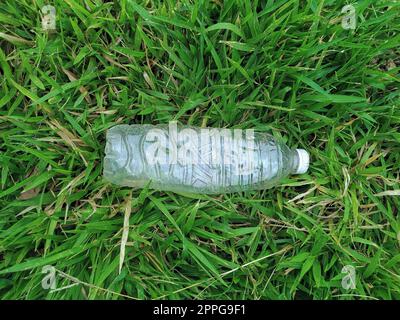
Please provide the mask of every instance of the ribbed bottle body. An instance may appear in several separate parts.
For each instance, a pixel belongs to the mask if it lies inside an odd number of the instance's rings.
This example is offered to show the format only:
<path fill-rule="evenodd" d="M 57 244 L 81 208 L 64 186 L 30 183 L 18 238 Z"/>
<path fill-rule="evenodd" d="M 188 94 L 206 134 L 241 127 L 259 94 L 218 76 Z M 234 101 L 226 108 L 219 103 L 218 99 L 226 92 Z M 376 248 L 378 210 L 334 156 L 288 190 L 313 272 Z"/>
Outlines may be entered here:
<path fill-rule="evenodd" d="M 227 193 L 240 191 L 266 189 L 275 185 L 284 177 L 295 172 L 298 166 L 299 158 L 295 150 L 291 150 L 284 144 L 279 142 L 270 135 L 251 130 L 204 128 L 170 125 L 119 125 L 107 130 L 106 155 L 104 162 L 104 177 L 109 181 L 122 186 L 143 187 L 149 184 L 150 188 L 165 191 L 183 192 L 209 194 Z"/>

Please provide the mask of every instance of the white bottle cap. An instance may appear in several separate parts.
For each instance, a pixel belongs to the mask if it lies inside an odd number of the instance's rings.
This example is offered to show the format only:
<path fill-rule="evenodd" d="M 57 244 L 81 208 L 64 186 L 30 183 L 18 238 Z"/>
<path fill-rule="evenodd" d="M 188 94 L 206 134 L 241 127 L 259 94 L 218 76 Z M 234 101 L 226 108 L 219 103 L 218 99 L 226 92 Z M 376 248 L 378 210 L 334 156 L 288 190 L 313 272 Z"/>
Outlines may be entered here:
<path fill-rule="evenodd" d="M 296 174 L 302 174 L 306 173 L 309 167 L 310 158 L 309 154 L 306 150 L 302 149 L 296 149 L 298 156 L 299 160 L 298 167 L 295 173 Z"/>

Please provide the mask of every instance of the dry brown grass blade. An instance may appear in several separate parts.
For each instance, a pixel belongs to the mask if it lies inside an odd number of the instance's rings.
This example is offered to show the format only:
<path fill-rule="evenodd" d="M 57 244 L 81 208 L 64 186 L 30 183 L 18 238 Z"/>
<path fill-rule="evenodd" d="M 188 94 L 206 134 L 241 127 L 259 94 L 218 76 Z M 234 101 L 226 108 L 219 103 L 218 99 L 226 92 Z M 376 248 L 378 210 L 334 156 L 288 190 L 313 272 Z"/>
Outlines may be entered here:
<path fill-rule="evenodd" d="M 125 207 L 124 215 L 124 219 L 120 249 L 119 266 L 119 273 L 121 273 L 122 268 L 125 256 L 125 249 L 128 238 L 129 230 L 129 219 L 131 214 L 132 194 L 130 193 L 126 200 Z"/>
<path fill-rule="evenodd" d="M 19 200 L 27 200 L 33 198 L 38 195 L 40 191 L 40 187 L 36 187 L 31 189 L 25 190 L 24 189 L 18 197 Z M 31 172 L 31 173 L 27 175 L 27 177 L 31 177 L 36 175 L 37 173 L 37 168 L 35 167 Z"/>
<path fill-rule="evenodd" d="M 1 38 L 13 44 L 25 44 L 31 46 L 35 45 L 34 44 L 34 42 L 32 41 L 27 40 L 20 37 L 9 35 L 2 32 L 0 32 L 0 38 Z"/>
<path fill-rule="evenodd" d="M 50 127 L 64 140 L 67 145 L 68 145 L 75 151 L 79 154 L 86 166 L 87 166 L 87 161 L 83 155 L 81 151 L 77 145 L 85 146 L 86 145 L 82 140 L 78 138 L 71 132 L 62 126 L 58 121 L 53 119 L 53 120 L 47 122 Z"/>
<path fill-rule="evenodd" d="M 83 94 L 86 101 L 90 104 L 92 103 L 91 96 L 90 98 L 89 92 L 85 86 L 80 86 L 79 89 L 79 91 Z M 64 68 L 62 68 L 63 72 L 67 75 L 68 79 L 72 82 L 73 81 L 79 80 L 78 79 L 75 74 L 68 70 Z"/>
<path fill-rule="evenodd" d="M 39 194 L 40 190 L 40 188 L 35 188 L 22 192 L 18 198 L 20 200 L 27 200 L 33 198 Z"/>

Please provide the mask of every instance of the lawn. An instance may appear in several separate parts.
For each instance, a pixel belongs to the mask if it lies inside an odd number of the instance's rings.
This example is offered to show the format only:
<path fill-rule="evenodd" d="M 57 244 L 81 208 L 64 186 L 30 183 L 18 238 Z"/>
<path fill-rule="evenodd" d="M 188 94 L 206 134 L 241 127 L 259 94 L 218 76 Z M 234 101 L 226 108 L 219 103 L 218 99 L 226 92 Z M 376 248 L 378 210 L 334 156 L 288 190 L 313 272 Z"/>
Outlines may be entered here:
<path fill-rule="evenodd" d="M 354 4 L 355 30 L 344 27 L 342 8 L 352 2 L 332 0 L 199 1 L 69 0 L 0 0 L 0 298 L 5 299 L 400 299 L 400 1 L 360 0 Z M 289 176 L 273 189 L 218 195 L 181 194 L 115 186 L 102 178 L 106 130 L 117 124 L 166 124 L 171 121 L 203 127 L 251 128 L 269 133 L 286 142 L 290 147 L 307 149 L 312 157 L 308 174 Z M 52 4 L 56 11 L 56 30 L 43 29 L 41 7 Z"/>

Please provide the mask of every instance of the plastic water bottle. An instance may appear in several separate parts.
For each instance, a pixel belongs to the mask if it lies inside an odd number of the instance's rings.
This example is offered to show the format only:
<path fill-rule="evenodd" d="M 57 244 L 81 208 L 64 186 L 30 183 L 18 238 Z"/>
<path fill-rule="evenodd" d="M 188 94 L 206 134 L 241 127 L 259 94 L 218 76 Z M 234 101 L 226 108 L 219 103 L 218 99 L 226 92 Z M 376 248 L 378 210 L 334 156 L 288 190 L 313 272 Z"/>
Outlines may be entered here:
<path fill-rule="evenodd" d="M 177 126 L 176 122 L 172 122 L 168 125 L 117 125 L 107 131 L 104 165 L 104 177 L 109 181 L 118 185 L 142 188 L 146 186 L 162 191 L 168 191 L 207 194 L 229 193 L 240 191 L 266 189 L 278 184 L 281 179 L 291 174 L 302 174 L 308 170 L 309 162 L 309 154 L 304 149 L 291 149 L 268 134 L 250 130 L 203 128 L 184 126 Z"/>

